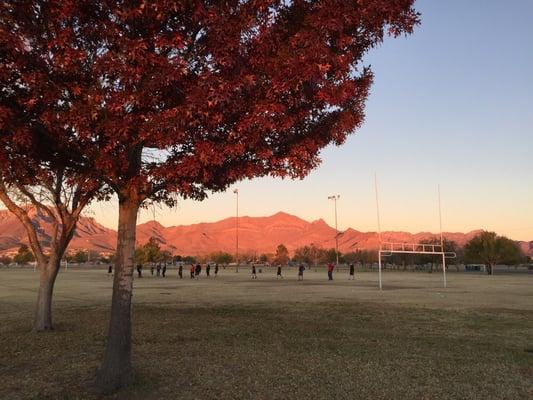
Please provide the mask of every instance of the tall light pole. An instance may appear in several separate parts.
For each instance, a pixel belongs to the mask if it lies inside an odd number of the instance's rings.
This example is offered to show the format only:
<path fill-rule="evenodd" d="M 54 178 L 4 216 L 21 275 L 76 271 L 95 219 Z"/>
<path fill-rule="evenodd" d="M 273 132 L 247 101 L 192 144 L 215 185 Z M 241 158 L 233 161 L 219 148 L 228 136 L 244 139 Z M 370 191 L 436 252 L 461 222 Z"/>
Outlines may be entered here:
<path fill-rule="evenodd" d="M 328 196 L 328 199 L 334 201 L 335 219 L 335 227 L 336 233 L 335 237 L 336 255 L 336 264 L 338 265 L 339 264 L 339 260 L 338 241 L 338 234 L 337 215 L 337 201 L 340 197 L 341 196 L 337 194 L 337 195 Z"/>
<path fill-rule="evenodd" d="M 233 193 L 236 194 L 236 253 L 235 251 L 236 257 L 236 273 L 238 273 L 239 265 L 239 225 L 238 221 L 239 215 L 239 189 L 237 188 L 235 189 L 234 189 Z"/>

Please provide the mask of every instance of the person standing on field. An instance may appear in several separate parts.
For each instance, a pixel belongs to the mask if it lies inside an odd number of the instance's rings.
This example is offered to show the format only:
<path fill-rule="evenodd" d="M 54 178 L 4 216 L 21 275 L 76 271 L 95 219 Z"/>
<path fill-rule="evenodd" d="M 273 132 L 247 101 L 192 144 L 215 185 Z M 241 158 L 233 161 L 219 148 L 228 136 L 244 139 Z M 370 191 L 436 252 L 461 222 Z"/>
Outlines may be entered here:
<path fill-rule="evenodd" d="M 178 275 L 179 279 L 183 279 L 183 266 L 181 263 L 178 267 Z"/>
<path fill-rule="evenodd" d="M 198 263 L 195 268 L 195 278 L 198 280 L 201 273 L 201 265 Z"/>
<path fill-rule="evenodd" d="M 112 276 L 113 272 L 113 267 L 114 266 L 110 265 L 108 267 L 108 276 Z"/>
<path fill-rule="evenodd" d="M 277 270 L 277 279 L 283 279 L 282 273 L 282 269 L 281 265 L 282 264 L 278 265 Z"/>
<path fill-rule="evenodd" d="M 163 265 L 162 270 L 162 277 L 165 277 L 166 273 L 167 266 L 166 265 L 166 261 Z"/>
<path fill-rule="evenodd" d="M 211 267 L 209 263 L 206 266 L 206 275 L 209 279 L 210 275 L 210 271 Z"/>
<path fill-rule="evenodd" d="M 215 278 L 217 277 L 219 269 L 218 263 L 216 264 L 215 265 L 215 271 L 214 269 Z"/>
<path fill-rule="evenodd" d="M 152 263 L 150 270 L 152 277 L 154 274 L 154 267 Z"/>
<path fill-rule="evenodd" d="M 190 278 L 193 279 L 194 279 L 195 275 L 195 268 L 194 264 L 191 264 L 190 271 Z"/>
<path fill-rule="evenodd" d="M 327 269 L 328 275 L 328 280 L 332 281 L 333 280 L 333 276 L 334 264 L 330 262 L 328 265 Z"/>
<path fill-rule="evenodd" d="M 256 269 L 255 265 L 252 265 L 252 271 L 251 278 L 253 279 L 257 279 Z"/>
<path fill-rule="evenodd" d="M 137 268 L 138 278 L 142 278 L 142 264 L 138 263 L 140 264 L 137 264 Z"/>
<path fill-rule="evenodd" d="M 301 279 L 303 282 L 303 275 L 305 270 L 305 266 L 302 264 L 300 264 L 298 270 L 298 278 L 299 282 Z"/>
<path fill-rule="evenodd" d="M 161 264 L 159 263 L 157 263 L 156 268 L 156 276 L 159 277 L 161 273 Z"/>
<path fill-rule="evenodd" d="M 349 279 L 354 280 L 355 276 L 355 268 L 354 263 L 350 263 L 349 270 Z"/>

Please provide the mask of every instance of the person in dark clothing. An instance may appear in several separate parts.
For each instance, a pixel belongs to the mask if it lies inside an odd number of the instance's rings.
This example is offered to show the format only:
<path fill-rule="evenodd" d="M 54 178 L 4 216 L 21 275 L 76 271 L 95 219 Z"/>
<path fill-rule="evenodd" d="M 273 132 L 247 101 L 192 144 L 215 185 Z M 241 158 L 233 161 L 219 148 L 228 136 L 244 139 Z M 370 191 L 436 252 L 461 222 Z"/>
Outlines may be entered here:
<path fill-rule="evenodd" d="M 183 266 L 181 263 L 178 268 L 178 275 L 179 279 L 183 279 Z"/>
<path fill-rule="evenodd" d="M 328 276 L 328 280 L 333 280 L 333 275 L 334 265 L 333 263 L 329 263 L 327 268 Z"/>
<path fill-rule="evenodd" d="M 138 278 L 142 278 L 142 264 L 137 264 L 137 265 L 136 269 L 137 267 Z"/>
<path fill-rule="evenodd" d="M 216 278 L 218 274 L 219 268 L 218 264 L 215 264 L 215 271 L 214 269 L 215 278 Z"/>
<path fill-rule="evenodd" d="M 351 263 L 349 267 L 349 279 L 354 280 L 355 276 L 355 267 L 353 263 Z"/>
<path fill-rule="evenodd" d="M 156 276 L 159 277 L 161 273 L 161 264 L 159 263 L 157 263 L 156 268 Z"/>
<path fill-rule="evenodd" d="M 298 270 L 298 280 L 303 280 L 303 275 L 305 270 L 305 266 L 302 264 L 300 264 Z"/>
<path fill-rule="evenodd" d="M 150 270 L 152 277 L 154 274 L 154 267 L 152 263 Z"/>
<path fill-rule="evenodd" d="M 162 277 L 165 277 L 167 268 L 167 266 L 165 262 L 162 267 Z"/>
<path fill-rule="evenodd" d="M 257 279 L 256 269 L 255 265 L 252 265 L 252 269 L 251 278 L 253 279 Z"/>
<path fill-rule="evenodd" d="M 108 267 L 108 276 L 112 276 L 113 271 L 113 267 L 114 266 L 110 265 Z"/>
<path fill-rule="evenodd" d="M 278 265 L 277 270 L 277 279 L 283 279 L 282 272 L 282 270 L 281 265 Z"/>
<path fill-rule="evenodd" d="M 209 279 L 210 275 L 210 271 L 211 267 L 209 263 L 208 263 L 206 267 L 206 275 Z"/>
<path fill-rule="evenodd" d="M 190 278 L 193 279 L 194 279 L 195 275 L 195 267 L 192 263 L 191 265 L 190 270 Z"/>
<path fill-rule="evenodd" d="M 201 265 L 199 264 L 197 264 L 195 268 L 195 278 L 198 279 L 199 279 L 200 273 L 201 275 Z"/>

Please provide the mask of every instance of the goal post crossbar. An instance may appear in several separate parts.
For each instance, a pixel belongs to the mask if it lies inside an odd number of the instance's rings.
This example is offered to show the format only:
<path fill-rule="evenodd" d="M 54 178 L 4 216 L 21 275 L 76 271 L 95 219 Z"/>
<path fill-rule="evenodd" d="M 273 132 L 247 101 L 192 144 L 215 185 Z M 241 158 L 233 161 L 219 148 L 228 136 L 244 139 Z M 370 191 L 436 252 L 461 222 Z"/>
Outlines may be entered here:
<path fill-rule="evenodd" d="M 381 251 L 383 257 L 389 257 L 393 255 L 394 254 L 417 254 L 436 255 L 440 255 L 444 254 L 445 258 L 449 258 L 452 259 L 457 257 L 456 253 L 454 252 L 430 251 L 422 251 L 400 250 L 380 250 L 380 253 Z"/>
<path fill-rule="evenodd" d="M 380 244 L 380 248 L 383 252 L 400 253 L 417 253 L 436 254 L 440 254 L 443 252 L 450 254 L 454 252 L 446 252 L 443 244 L 416 243 L 410 243 L 388 242 L 383 242 Z"/>
<path fill-rule="evenodd" d="M 389 257 L 395 254 L 415 254 L 436 255 L 440 255 L 442 258 L 443 272 L 443 285 L 445 289 L 447 287 L 446 270 L 446 258 L 456 258 L 456 253 L 443 251 L 444 250 L 444 246 L 440 244 L 424 244 L 416 243 L 412 244 L 404 243 L 389 243 L 386 242 L 382 243 L 378 252 L 378 262 L 379 284 L 379 289 L 382 290 L 382 257 Z"/>

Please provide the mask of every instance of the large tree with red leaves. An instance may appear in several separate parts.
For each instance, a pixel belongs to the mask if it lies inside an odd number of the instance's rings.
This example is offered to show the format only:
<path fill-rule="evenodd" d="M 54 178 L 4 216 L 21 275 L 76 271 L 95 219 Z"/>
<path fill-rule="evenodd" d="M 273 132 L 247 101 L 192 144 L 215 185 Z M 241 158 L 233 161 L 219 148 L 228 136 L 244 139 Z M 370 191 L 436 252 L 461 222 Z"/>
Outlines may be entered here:
<path fill-rule="evenodd" d="M 201 199 L 210 191 L 222 190 L 240 179 L 267 175 L 285 177 L 302 178 L 319 163 L 319 151 L 330 143 L 341 144 L 363 121 L 365 103 L 373 77 L 370 69 L 361 65 L 362 57 L 388 35 L 409 34 L 418 22 L 418 15 L 412 7 L 413 0 L 157 0 L 152 1 L 84 0 L 20 0 L 11 4 L 2 3 L 2 42 L 11 67 L 20 70 L 32 95 L 16 105 L 30 110 L 43 125 L 69 127 L 53 135 L 53 140 L 73 153 L 72 165 L 87 175 L 112 187 L 119 198 L 118 246 L 108 344 L 97 384 L 104 390 L 113 390 L 125 384 L 131 377 L 131 301 L 135 230 L 138 208 L 147 201 L 161 201 L 173 205 L 175 192 L 181 197 Z"/>

